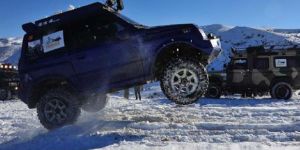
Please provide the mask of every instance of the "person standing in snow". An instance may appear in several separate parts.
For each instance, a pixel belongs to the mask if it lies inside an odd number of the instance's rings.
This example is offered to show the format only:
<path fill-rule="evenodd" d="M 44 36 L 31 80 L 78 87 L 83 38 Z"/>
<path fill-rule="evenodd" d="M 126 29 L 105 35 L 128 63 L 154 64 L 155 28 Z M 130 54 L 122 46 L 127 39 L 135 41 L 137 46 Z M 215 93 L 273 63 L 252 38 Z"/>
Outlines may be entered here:
<path fill-rule="evenodd" d="M 124 7 L 123 0 L 107 0 L 105 4 L 109 7 L 113 8 L 118 12 L 119 12 L 124 9 Z"/>
<path fill-rule="evenodd" d="M 134 87 L 134 88 L 136 100 L 141 100 L 142 99 L 141 96 L 141 92 L 142 86 L 138 86 Z"/>
<path fill-rule="evenodd" d="M 124 92 L 124 98 L 128 100 L 129 100 L 129 89 L 125 89 Z"/>

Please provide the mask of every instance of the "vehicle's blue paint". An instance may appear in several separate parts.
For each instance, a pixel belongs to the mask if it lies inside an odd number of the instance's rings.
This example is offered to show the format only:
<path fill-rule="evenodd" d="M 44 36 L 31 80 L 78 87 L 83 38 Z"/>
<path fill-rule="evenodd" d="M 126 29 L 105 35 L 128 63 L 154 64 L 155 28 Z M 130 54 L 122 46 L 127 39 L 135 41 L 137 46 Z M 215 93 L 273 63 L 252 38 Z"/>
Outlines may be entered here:
<path fill-rule="evenodd" d="M 165 47 L 171 44 L 180 43 L 186 43 L 199 50 L 199 53 L 208 56 L 214 48 L 209 40 L 201 34 L 197 26 L 190 24 L 174 25 L 154 27 L 148 27 L 139 25 L 119 14 L 105 10 L 103 4 L 97 3 L 91 5 L 58 15 L 43 19 L 35 23 L 36 32 L 42 33 L 47 32 L 49 26 L 62 26 L 77 18 L 84 18 L 84 15 L 101 11 L 105 11 L 115 15 L 114 19 L 125 27 L 125 29 L 117 33 L 116 37 L 110 39 L 91 47 L 74 50 L 68 50 L 64 52 L 56 54 L 44 56 L 33 61 L 31 61 L 26 57 L 27 41 L 29 34 L 33 34 L 31 28 L 34 24 L 26 24 L 22 27 L 29 32 L 24 37 L 22 52 L 19 65 L 21 80 L 20 96 L 21 100 L 28 104 L 31 104 L 33 88 L 38 88 L 39 83 L 58 77 L 67 80 L 79 94 L 87 94 L 87 91 L 92 92 L 109 92 L 144 83 L 150 78 L 154 78 L 153 74 L 156 58 L 163 49 Z M 39 23 L 48 22 L 51 20 L 61 20 L 45 26 L 38 27 Z M 30 109 L 35 106 L 29 105 Z"/>

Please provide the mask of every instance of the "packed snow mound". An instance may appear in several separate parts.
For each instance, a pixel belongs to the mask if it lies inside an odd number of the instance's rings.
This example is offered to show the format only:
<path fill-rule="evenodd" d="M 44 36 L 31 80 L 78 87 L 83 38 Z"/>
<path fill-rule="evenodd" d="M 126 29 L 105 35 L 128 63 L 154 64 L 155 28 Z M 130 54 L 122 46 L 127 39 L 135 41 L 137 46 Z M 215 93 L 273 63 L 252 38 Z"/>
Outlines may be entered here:
<path fill-rule="evenodd" d="M 22 39 L 20 38 L 0 38 L 0 62 L 5 63 L 17 64 L 20 56 L 21 47 L 22 43 Z"/>
<path fill-rule="evenodd" d="M 218 36 L 221 40 L 223 51 L 220 55 L 218 59 L 209 66 L 208 67 L 208 71 L 220 71 L 224 70 L 224 64 L 227 64 L 230 60 L 231 52 L 231 48 L 247 49 L 247 47 L 258 46 L 262 45 L 267 47 L 277 45 L 278 48 L 283 47 L 291 47 L 295 45 L 300 45 L 300 29 L 258 29 L 247 27 L 238 27 L 240 26 L 233 27 L 221 25 L 209 25 L 201 27 L 206 33 L 212 33 Z"/>

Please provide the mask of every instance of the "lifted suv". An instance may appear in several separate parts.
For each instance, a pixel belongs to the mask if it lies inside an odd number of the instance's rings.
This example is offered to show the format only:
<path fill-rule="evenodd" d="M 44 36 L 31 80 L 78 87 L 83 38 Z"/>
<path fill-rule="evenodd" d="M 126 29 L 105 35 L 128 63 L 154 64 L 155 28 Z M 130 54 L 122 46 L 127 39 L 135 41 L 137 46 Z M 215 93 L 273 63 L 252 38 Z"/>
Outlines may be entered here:
<path fill-rule="evenodd" d="M 26 31 L 19 66 L 21 82 L 20 91 L 20 98 L 31 108 L 37 107 L 39 119 L 44 126 L 49 129 L 57 128 L 75 122 L 80 112 L 81 107 L 88 111 L 97 111 L 103 108 L 107 102 L 104 94 L 147 83 L 156 79 L 160 80 L 162 89 L 168 98 L 179 104 L 189 104 L 194 102 L 205 93 L 208 86 L 208 76 L 205 67 L 209 59 L 214 59 L 221 50 L 219 40 L 212 36 L 207 36 L 203 31 L 193 24 L 175 25 L 152 27 L 147 27 L 139 24 L 114 11 L 101 3 L 96 3 L 50 17 L 32 23 L 24 24 L 22 28 Z"/>
<path fill-rule="evenodd" d="M 234 55 L 226 68 L 225 72 L 210 72 L 210 85 L 207 93 L 207 97 L 212 98 L 219 98 L 223 94 L 233 94 L 237 93 L 242 94 L 243 97 L 254 97 L 258 95 L 262 96 L 268 93 L 275 99 L 282 99 L 287 100 L 291 98 L 293 94 L 293 90 L 300 89 L 300 48 L 297 46 L 290 48 L 284 49 L 274 46 L 266 49 L 263 47 L 253 47 L 249 48 L 245 51 L 234 51 Z"/>

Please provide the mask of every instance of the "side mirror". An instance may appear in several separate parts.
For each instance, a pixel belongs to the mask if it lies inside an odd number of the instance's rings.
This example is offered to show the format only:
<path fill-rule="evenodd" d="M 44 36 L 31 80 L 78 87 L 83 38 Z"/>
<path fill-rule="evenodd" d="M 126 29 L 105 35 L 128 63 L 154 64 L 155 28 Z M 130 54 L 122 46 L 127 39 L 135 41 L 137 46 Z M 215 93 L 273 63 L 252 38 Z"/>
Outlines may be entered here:
<path fill-rule="evenodd" d="M 217 36 L 213 35 L 215 34 L 210 33 L 206 36 L 210 39 L 217 39 Z"/>

